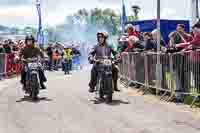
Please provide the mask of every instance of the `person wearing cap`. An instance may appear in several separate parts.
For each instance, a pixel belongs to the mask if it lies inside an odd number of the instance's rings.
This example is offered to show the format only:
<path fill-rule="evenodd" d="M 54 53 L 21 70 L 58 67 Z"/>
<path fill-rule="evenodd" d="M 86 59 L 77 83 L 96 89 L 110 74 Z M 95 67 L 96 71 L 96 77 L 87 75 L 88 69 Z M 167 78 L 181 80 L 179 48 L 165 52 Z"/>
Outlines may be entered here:
<path fill-rule="evenodd" d="M 24 59 L 38 57 L 38 56 L 43 57 L 44 57 L 44 53 L 42 52 L 40 48 L 35 46 L 35 40 L 33 36 L 32 35 L 30 36 L 26 36 L 25 41 L 26 46 L 20 51 L 20 58 Z M 45 84 L 44 86 L 44 82 L 48 81 L 47 80 L 44 74 L 44 72 L 41 68 L 39 71 L 39 75 L 40 83 L 42 89 L 46 89 Z M 21 83 L 25 86 L 25 78 L 27 73 L 25 71 L 24 66 L 23 69 L 21 73 Z M 26 88 L 24 87 L 23 87 L 24 90 Z"/>
<path fill-rule="evenodd" d="M 110 57 L 111 57 L 112 54 L 115 58 L 118 54 L 118 52 L 116 51 L 111 47 L 107 44 L 108 34 L 105 32 L 98 32 L 97 34 L 97 38 L 98 44 L 94 46 L 89 54 L 88 60 L 89 60 L 92 65 L 94 63 L 93 58 L 96 57 L 97 59 L 103 57 L 107 56 Z M 91 71 L 91 77 L 89 85 L 90 89 L 89 90 L 90 93 L 93 93 L 95 89 L 95 87 L 97 83 L 97 76 L 98 72 L 97 74 L 96 64 L 94 64 Z M 117 67 L 117 66 L 114 65 L 113 68 L 112 72 L 113 80 L 114 90 L 117 91 L 121 91 L 119 90 L 118 89 L 117 83 L 118 79 L 118 71 L 119 71 Z"/>

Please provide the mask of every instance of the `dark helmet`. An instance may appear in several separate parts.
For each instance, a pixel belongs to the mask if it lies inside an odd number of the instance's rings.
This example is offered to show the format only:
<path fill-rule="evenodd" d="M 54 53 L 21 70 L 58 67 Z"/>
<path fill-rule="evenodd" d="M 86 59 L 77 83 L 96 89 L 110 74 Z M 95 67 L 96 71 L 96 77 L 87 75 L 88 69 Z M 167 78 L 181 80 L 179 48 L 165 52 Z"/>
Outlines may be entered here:
<path fill-rule="evenodd" d="M 108 33 L 106 32 L 97 32 L 97 39 L 99 35 L 102 35 L 106 40 L 108 37 Z"/>
<path fill-rule="evenodd" d="M 26 45 L 28 40 L 32 40 L 33 43 L 35 43 L 35 39 L 33 35 L 29 35 L 31 36 L 26 36 L 25 41 L 25 43 Z"/>

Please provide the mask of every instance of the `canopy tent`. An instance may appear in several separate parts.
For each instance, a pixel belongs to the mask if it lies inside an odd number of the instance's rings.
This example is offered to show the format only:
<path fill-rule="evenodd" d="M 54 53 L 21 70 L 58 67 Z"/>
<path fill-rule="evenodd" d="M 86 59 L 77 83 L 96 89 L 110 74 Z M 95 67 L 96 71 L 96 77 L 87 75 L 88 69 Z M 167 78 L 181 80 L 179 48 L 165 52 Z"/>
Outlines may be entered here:
<path fill-rule="evenodd" d="M 168 37 L 169 33 L 176 30 L 177 23 L 178 24 L 184 24 L 185 26 L 186 33 L 187 32 L 191 31 L 190 30 L 190 24 L 189 20 L 171 20 L 161 19 L 160 22 L 160 30 L 162 38 L 167 42 L 168 42 Z M 150 32 L 157 28 L 157 20 L 155 19 L 151 20 L 144 20 L 138 21 L 128 22 L 128 24 L 131 24 L 135 26 L 136 28 L 137 29 L 142 32 Z"/>

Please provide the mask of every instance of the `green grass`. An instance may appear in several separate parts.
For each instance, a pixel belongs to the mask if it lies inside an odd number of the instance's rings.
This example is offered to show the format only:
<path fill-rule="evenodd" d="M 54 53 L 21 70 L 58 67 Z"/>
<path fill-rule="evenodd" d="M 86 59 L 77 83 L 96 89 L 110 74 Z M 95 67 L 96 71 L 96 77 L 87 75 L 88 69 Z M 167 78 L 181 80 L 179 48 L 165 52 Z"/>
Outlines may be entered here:
<path fill-rule="evenodd" d="M 184 99 L 184 104 L 191 105 L 193 101 L 193 99 L 194 97 L 199 95 L 198 90 L 195 88 L 191 88 L 191 92 L 192 94 L 188 96 L 185 96 Z M 176 87 L 176 83 L 173 79 L 170 73 L 166 73 L 165 75 L 168 82 L 173 84 L 170 86 L 173 88 L 172 91 L 177 89 L 175 89 Z M 200 109 L 200 101 L 196 102 L 195 102 L 194 106 L 199 107 Z"/>
<path fill-rule="evenodd" d="M 191 104 L 193 100 L 194 96 L 186 96 L 184 99 L 184 104 L 191 105 Z M 195 102 L 194 107 L 196 107 L 200 108 L 200 102 Z"/>

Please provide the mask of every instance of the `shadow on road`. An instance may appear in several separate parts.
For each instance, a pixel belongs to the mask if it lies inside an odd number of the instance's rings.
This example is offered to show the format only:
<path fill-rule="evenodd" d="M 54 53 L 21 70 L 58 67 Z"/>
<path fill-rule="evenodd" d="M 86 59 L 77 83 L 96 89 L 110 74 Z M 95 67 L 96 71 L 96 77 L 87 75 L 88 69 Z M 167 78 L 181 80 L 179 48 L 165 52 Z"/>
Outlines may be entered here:
<path fill-rule="evenodd" d="M 95 103 L 93 104 L 99 104 L 106 103 L 108 105 L 114 106 L 122 104 L 130 104 L 130 102 L 121 100 L 113 100 L 112 103 L 107 103 L 105 100 L 104 98 L 104 100 L 100 99 L 96 99 L 94 100 L 90 100 Z"/>
<path fill-rule="evenodd" d="M 116 106 L 114 105 L 126 104 L 130 104 L 130 102 L 121 100 L 113 100 L 112 103 L 106 103 L 107 105 Z"/>
<path fill-rule="evenodd" d="M 31 100 L 33 99 L 28 96 L 23 97 L 25 98 L 20 98 L 22 99 L 15 101 L 20 103 L 21 102 L 28 102 L 37 103 L 43 101 L 53 101 L 53 100 L 45 97 L 41 97 L 40 99 L 40 97 L 36 100 Z"/>

